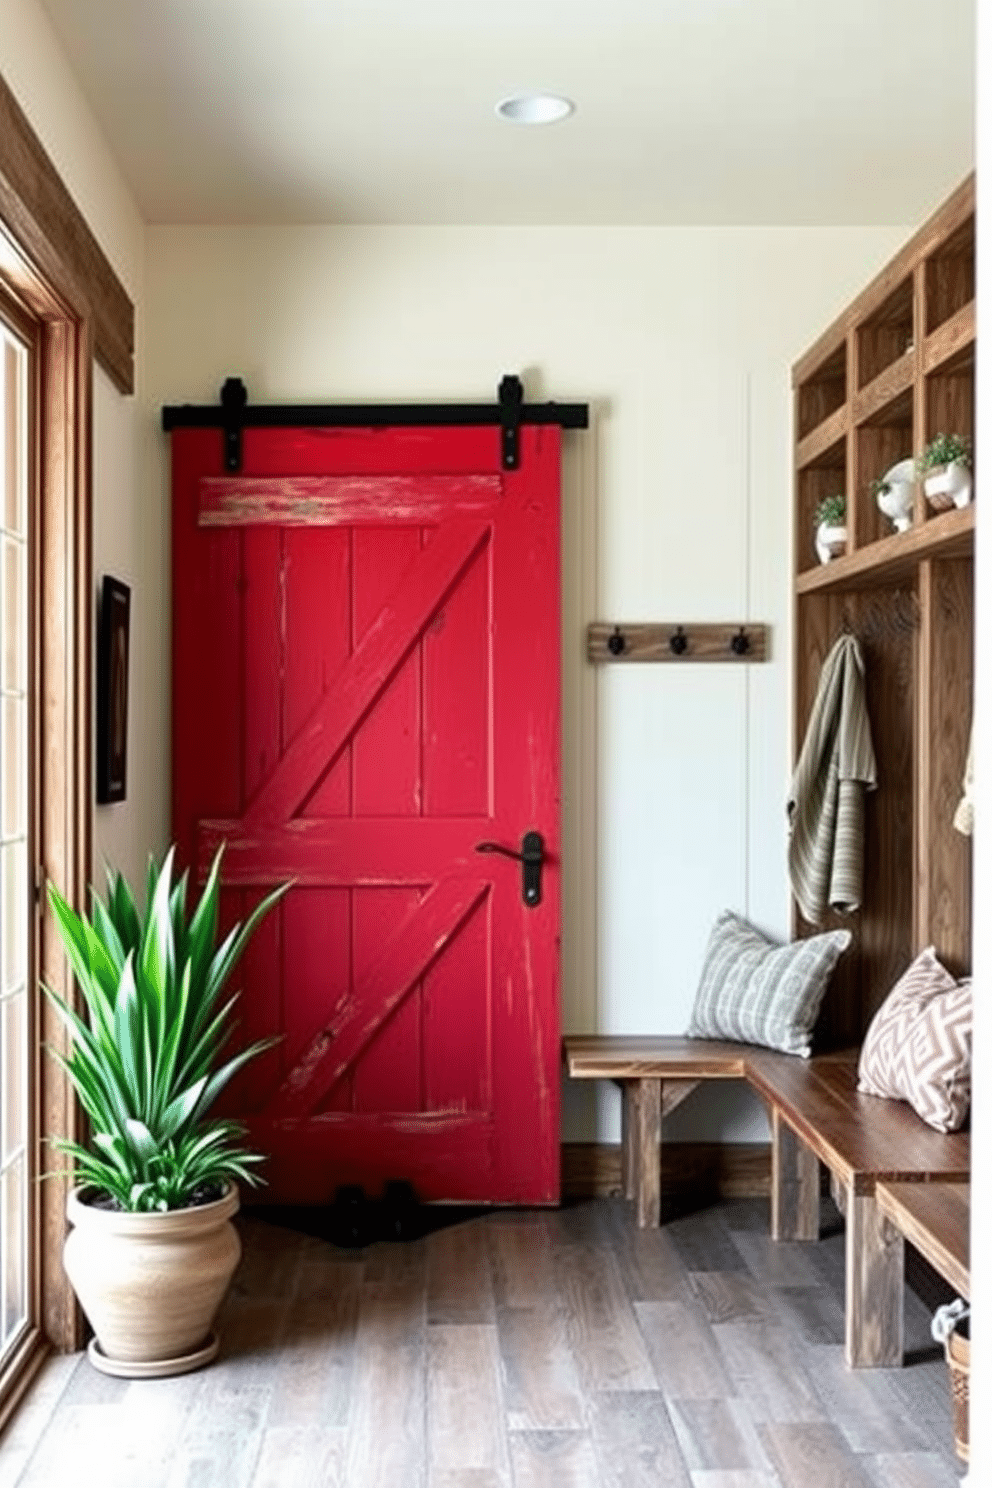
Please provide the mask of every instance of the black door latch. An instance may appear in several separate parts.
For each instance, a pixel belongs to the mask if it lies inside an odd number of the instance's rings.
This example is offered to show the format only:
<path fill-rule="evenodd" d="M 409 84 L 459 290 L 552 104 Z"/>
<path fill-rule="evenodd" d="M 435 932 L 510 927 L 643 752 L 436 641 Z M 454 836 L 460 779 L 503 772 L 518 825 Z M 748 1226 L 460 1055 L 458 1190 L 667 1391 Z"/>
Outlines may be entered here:
<path fill-rule="evenodd" d="M 524 904 L 531 908 L 536 907 L 541 901 L 541 871 L 543 860 L 543 838 L 539 832 L 529 831 L 523 835 L 520 852 L 501 844 L 487 841 L 475 844 L 475 852 L 498 854 L 522 862 L 522 896 Z"/>

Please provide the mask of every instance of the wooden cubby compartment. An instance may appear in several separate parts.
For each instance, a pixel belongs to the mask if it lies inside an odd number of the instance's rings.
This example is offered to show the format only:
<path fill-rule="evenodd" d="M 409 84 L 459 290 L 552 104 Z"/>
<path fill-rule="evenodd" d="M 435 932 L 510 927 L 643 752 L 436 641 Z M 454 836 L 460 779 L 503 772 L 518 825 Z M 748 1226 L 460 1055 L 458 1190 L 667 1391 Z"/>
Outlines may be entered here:
<path fill-rule="evenodd" d="M 975 345 L 971 343 L 924 378 L 924 445 L 940 433 L 964 435 L 972 442 L 972 459 L 973 501 L 977 487 L 977 457 L 974 445 L 975 421 Z M 924 501 L 924 514 L 928 519 L 937 514 Z"/>
<path fill-rule="evenodd" d="M 936 247 L 926 260 L 925 271 L 925 328 L 928 335 L 975 299 L 975 215 L 973 211 L 961 225 Z"/>
<path fill-rule="evenodd" d="M 856 333 L 857 347 L 858 389 L 864 388 L 890 366 L 914 348 L 914 302 L 912 277 L 907 277 L 889 297 L 858 327 Z"/>
<path fill-rule="evenodd" d="M 891 535 L 894 530 L 892 522 L 879 511 L 876 498 L 871 489 L 871 482 L 885 474 L 895 463 L 914 455 L 913 394 L 910 388 L 855 429 L 857 482 L 855 529 L 856 547 L 861 548 Z"/>
<path fill-rule="evenodd" d="M 846 347 L 842 344 L 798 386 L 797 433 L 800 441 L 847 401 Z"/>
<path fill-rule="evenodd" d="M 861 909 L 851 916 L 829 915 L 824 926 L 809 926 L 796 914 L 798 936 L 840 925 L 853 931 L 852 947 L 839 964 L 819 1025 L 819 1040 L 827 1046 L 860 1042 L 875 1011 L 915 954 L 930 943 L 956 976 L 968 973 L 971 961 L 971 841 L 952 827 L 965 767 L 972 713 L 974 528 L 977 506 L 934 515 L 918 490 L 912 526 L 902 534 L 879 512 L 869 485 L 900 460 L 916 457 L 937 433 L 975 435 L 974 182 L 971 176 L 797 363 L 793 375 L 796 403 L 795 721 L 797 754 L 804 739 L 824 660 L 844 629 L 857 637 L 865 660 L 867 701 L 878 768 L 878 789 L 866 794 L 864 891 Z M 819 499 L 837 490 L 848 495 L 848 553 L 821 567 L 813 549 L 812 515 Z M 973 451 L 973 485 L 978 491 L 977 451 Z"/>
<path fill-rule="evenodd" d="M 821 500 L 832 494 L 846 494 L 846 440 L 840 440 L 798 472 L 797 482 L 798 488 L 796 540 L 796 564 L 798 572 L 819 566 L 819 560 L 815 548 L 814 513 Z"/>

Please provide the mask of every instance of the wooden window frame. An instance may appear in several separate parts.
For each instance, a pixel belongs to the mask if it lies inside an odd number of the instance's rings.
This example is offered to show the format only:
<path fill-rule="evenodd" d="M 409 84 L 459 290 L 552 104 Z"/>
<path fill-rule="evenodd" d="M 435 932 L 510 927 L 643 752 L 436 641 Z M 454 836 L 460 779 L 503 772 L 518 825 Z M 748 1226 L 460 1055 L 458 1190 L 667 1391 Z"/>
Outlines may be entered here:
<path fill-rule="evenodd" d="M 90 875 L 93 786 L 91 751 L 92 514 L 91 491 L 92 367 L 95 356 L 120 392 L 133 393 L 134 312 L 130 300 L 4 81 L 0 77 L 0 281 L 12 323 L 28 339 L 32 355 L 32 493 L 34 516 L 34 703 L 32 754 L 35 786 L 34 863 L 39 868 L 34 923 L 34 968 L 47 984 L 68 997 L 72 980 L 44 893 L 44 879 L 53 880 L 72 905 L 83 907 Z M 82 1346 L 82 1316 L 61 1264 L 68 1180 L 58 1174 L 64 1162 L 40 1140 L 49 1135 L 77 1136 L 81 1115 L 71 1084 L 52 1060 L 40 1056 L 43 1043 L 65 1048 L 64 1030 L 37 990 L 34 999 L 35 1153 L 38 1172 L 47 1174 L 35 1194 L 33 1252 L 36 1291 L 33 1323 L 0 1380 L 0 1426 L 11 1413 L 50 1345 L 68 1351 Z"/>

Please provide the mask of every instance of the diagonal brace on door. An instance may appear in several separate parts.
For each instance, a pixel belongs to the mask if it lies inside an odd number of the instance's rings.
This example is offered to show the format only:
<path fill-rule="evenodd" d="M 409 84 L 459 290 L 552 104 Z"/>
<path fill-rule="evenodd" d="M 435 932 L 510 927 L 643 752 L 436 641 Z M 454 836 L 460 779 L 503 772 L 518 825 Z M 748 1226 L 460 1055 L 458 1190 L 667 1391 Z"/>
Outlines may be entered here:
<path fill-rule="evenodd" d="M 242 831 L 288 821 L 301 809 L 404 661 L 429 622 L 492 536 L 489 523 L 465 519 L 441 526 L 415 560 L 293 742 L 242 815 Z"/>
<path fill-rule="evenodd" d="M 387 944 L 375 966 L 337 1008 L 330 1022 L 314 1036 L 263 1112 L 267 1119 L 309 1116 L 374 1039 L 386 1021 L 434 963 L 488 893 L 490 885 L 479 880 L 450 879 L 436 883 Z"/>

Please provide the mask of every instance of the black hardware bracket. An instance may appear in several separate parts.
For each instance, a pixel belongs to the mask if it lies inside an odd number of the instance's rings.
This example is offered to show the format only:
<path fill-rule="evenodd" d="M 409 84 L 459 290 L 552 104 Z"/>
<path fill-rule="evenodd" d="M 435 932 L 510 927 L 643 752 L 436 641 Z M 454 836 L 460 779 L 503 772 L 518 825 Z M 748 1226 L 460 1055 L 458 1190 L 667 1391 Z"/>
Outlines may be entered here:
<path fill-rule="evenodd" d="M 162 407 L 162 427 L 166 433 L 178 428 L 220 428 L 224 434 L 224 469 L 233 474 L 242 468 L 242 431 L 249 428 L 391 427 L 449 427 L 494 426 L 501 430 L 502 468 L 515 471 L 520 465 L 520 428 L 524 425 L 556 425 L 564 429 L 589 428 L 589 404 L 585 403 L 526 403 L 521 378 L 509 373 L 500 382 L 496 404 L 450 403 L 426 404 L 359 404 L 251 405 L 243 380 L 231 376 L 225 380 L 218 405 L 175 405 Z"/>
<path fill-rule="evenodd" d="M 242 430 L 244 418 L 244 411 L 247 401 L 247 390 L 242 380 L 235 378 L 227 378 L 221 390 L 220 399 L 224 417 L 224 460 L 225 470 L 232 473 L 240 470 L 242 461 Z"/>
<path fill-rule="evenodd" d="M 520 377 L 508 374 L 501 379 L 498 390 L 498 399 L 501 412 L 501 423 L 502 439 L 501 448 L 503 469 L 518 469 L 520 455 L 519 444 L 520 415 L 523 402 L 523 387 Z"/>

